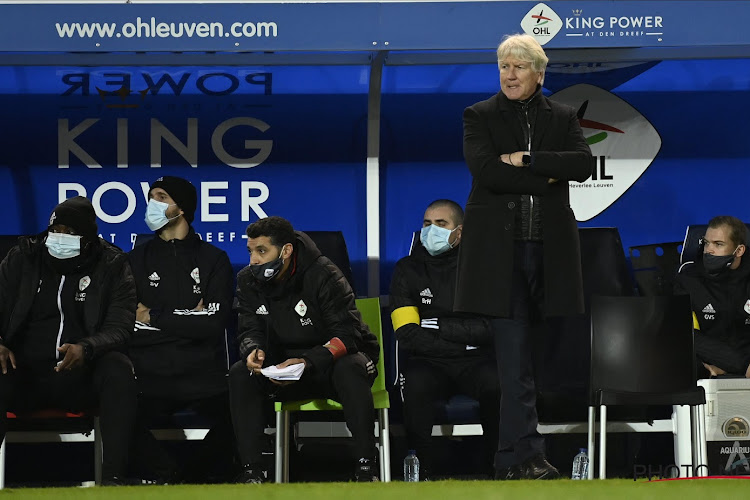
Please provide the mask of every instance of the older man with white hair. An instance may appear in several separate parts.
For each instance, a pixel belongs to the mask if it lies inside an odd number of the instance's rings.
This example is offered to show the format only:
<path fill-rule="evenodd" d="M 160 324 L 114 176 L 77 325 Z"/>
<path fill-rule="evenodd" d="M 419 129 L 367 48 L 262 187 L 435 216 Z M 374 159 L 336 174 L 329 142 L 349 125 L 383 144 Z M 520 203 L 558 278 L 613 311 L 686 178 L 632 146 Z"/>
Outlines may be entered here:
<path fill-rule="evenodd" d="M 527 34 L 506 37 L 497 50 L 501 89 L 495 96 L 468 107 L 464 112 L 464 156 L 473 177 L 472 187 L 466 207 L 462 243 L 459 256 L 455 310 L 493 317 L 495 348 L 501 382 L 500 437 L 495 460 L 496 479 L 547 479 L 559 477 L 559 472 L 545 459 L 543 438 L 537 431 L 536 397 L 531 356 L 530 327 L 547 317 L 582 313 L 584 308 L 579 241 L 575 216 L 570 208 L 568 180 L 583 182 L 591 175 L 594 162 L 574 109 L 547 99 L 542 93 L 547 57 L 538 42 Z"/>

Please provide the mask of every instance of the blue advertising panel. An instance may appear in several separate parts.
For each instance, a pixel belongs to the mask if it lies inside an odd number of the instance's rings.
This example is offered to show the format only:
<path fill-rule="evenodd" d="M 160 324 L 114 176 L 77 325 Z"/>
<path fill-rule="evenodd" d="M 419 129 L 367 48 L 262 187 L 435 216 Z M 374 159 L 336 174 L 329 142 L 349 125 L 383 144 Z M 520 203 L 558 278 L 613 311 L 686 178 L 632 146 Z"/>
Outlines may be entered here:
<path fill-rule="evenodd" d="M 172 4 L 0 5 L 0 51 L 198 51 L 323 50 L 492 49 L 505 33 L 527 32 L 544 44 L 554 48 L 615 47 L 715 46 L 749 44 L 743 31 L 730 21 L 750 18 L 750 3 L 741 1 L 608 1 L 579 0 L 539 2 L 517 1 L 444 2 L 262 3 L 202 4 L 198 3 Z"/>
<path fill-rule="evenodd" d="M 697 60 L 634 63 L 594 63 L 582 65 L 551 65 L 545 79 L 545 93 L 556 99 L 566 100 L 566 94 L 578 89 L 581 96 L 568 103 L 575 105 L 590 101 L 581 126 L 598 160 L 595 174 L 583 184 L 571 183 L 571 202 L 582 227 L 618 227 L 625 247 L 683 240 L 687 224 L 705 224 L 714 215 L 729 214 L 750 222 L 748 199 L 750 144 L 746 138 L 750 130 L 744 117 L 750 112 L 750 104 L 745 95 L 750 85 L 750 60 Z M 499 91 L 497 66 L 490 64 L 416 67 L 385 67 L 383 93 L 383 149 L 387 164 L 382 175 L 386 193 L 382 219 L 385 235 L 380 277 L 386 291 L 394 263 L 408 252 L 412 233 L 420 228 L 425 207 L 436 198 L 449 198 L 465 204 L 472 180 L 462 158 L 462 109 Z M 627 108 L 624 119 L 618 116 L 622 108 L 598 109 L 596 98 L 603 93 Z M 598 156 L 596 150 L 613 141 L 617 148 Z M 604 138 L 606 126 L 619 130 Z"/>
<path fill-rule="evenodd" d="M 175 175 L 189 179 L 197 187 L 199 200 L 194 226 L 204 239 L 226 250 L 235 266 L 248 262 L 244 232 L 247 224 L 267 215 L 283 215 L 301 230 L 343 230 L 354 264 L 357 285 L 366 288 L 365 155 L 368 67 L 206 68 L 110 67 L 88 68 L 58 67 L 0 68 L 2 85 L 3 131 L 0 165 L 0 196 L 5 201 L 4 234 L 28 234 L 45 230 L 51 210 L 62 199 L 79 194 L 90 197 L 97 211 L 101 236 L 128 251 L 136 234 L 149 232 L 144 222 L 148 185 L 162 175 Z"/>
<path fill-rule="evenodd" d="M 96 204 L 102 236 L 128 250 L 135 234 L 146 232 L 144 187 L 163 174 L 183 176 L 195 183 L 200 196 L 194 227 L 207 240 L 226 250 L 235 266 L 248 261 L 242 237 L 247 224 L 264 215 L 282 214 L 303 230 L 342 230 L 352 258 L 358 294 L 366 294 L 367 233 L 365 181 L 368 67 L 79 67 L 0 67 L 0 102 L 3 106 L 0 166 L 0 196 L 4 200 L 4 234 L 35 233 L 45 228 L 50 211 L 59 200 L 79 193 L 88 195 Z M 618 226 L 626 246 L 682 240 L 686 225 L 705 222 L 716 214 L 731 214 L 750 221 L 747 199 L 749 144 L 746 120 L 750 106 L 744 95 L 750 86 L 750 60 L 696 60 L 630 63 L 553 64 L 547 72 L 545 92 L 576 107 L 589 100 L 583 130 L 598 158 L 595 176 L 571 189 L 571 201 L 582 226 Z M 424 207 L 436 198 L 450 198 L 465 204 L 472 181 L 462 159 L 462 109 L 495 93 L 499 87 L 496 65 L 385 66 L 383 77 L 380 186 L 381 262 L 381 292 L 387 293 L 393 264 L 407 252 L 412 232 L 420 228 Z"/>

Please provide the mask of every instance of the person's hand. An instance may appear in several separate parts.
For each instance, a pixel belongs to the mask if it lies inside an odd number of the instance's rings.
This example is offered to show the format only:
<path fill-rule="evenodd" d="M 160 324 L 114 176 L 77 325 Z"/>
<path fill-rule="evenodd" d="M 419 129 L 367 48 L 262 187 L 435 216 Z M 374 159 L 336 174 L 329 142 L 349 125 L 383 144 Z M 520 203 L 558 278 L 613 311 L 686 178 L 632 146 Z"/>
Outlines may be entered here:
<path fill-rule="evenodd" d="M 558 182 L 558 179 L 550 178 L 548 180 L 548 184 L 552 184 Z"/>
<path fill-rule="evenodd" d="M 726 374 L 726 371 L 725 371 L 717 366 L 705 363 L 703 363 L 703 365 L 710 373 L 710 375 L 715 377 L 718 376 Z"/>
<path fill-rule="evenodd" d="M 199 302 L 193 310 L 194 311 L 202 311 L 205 309 L 202 297 Z"/>
<path fill-rule="evenodd" d="M 288 366 L 296 364 L 300 364 L 300 363 L 305 365 L 305 369 L 307 367 L 307 363 L 305 359 L 303 358 L 290 358 L 285 361 L 275 366 L 280 369 L 285 368 Z"/>
<path fill-rule="evenodd" d="M 260 349 L 254 349 L 248 356 L 246 360 L 246 365 L 249 370 L 257 374 L 260 374 L 260 371 L 263 366 L 263 363 L 265 359 L 265 352 Z"/>
<path fill-rule="evenodd" d="M 502 162 L 520 168 L 525 166 L 523 163 L 523 156 L 530 153 L 527 151 L 518 151 L 513 153 L 501 155 L 499 159 Z"/>
<path fill-rule="evenodd" d="M 84 364 L 84 349 L 82 345 L 78 344 L 71 344 L 65 343 L 58 348 L 57 350 L 65 355 L 62 361 L 55 367 L 55 371 L 60 372 L 64 370 L 71 370 Z"/>
<path fill-rule="evenodd" d="M 136 313 L 136 320 L 142 323 L 150 324 L 150 309 L 143 304 L 139 302 L 137 306 Z"/>
<path fill-rule="evenodd" d="M 290 358 L 285 361 L 275 366 L 280 369 L 291 365 L 303 363 L 306 369 L 307 366 L 306 361 L 302 358 Z M 291 380 L 284 380 L 268 379 L 274 384 L 280 386 L 284 386 L 292 384 L 297 381 Z"/>
<path fill-rule="evenodd" d="M 7 374 L 8 370 L 8 361 L 10 361 L 10 366 L 14 369 L 16 369 L 16 363 L 14 353 L 4 345 L 0 345 L 0 366 L 2 370 L 2 374 Z"/>

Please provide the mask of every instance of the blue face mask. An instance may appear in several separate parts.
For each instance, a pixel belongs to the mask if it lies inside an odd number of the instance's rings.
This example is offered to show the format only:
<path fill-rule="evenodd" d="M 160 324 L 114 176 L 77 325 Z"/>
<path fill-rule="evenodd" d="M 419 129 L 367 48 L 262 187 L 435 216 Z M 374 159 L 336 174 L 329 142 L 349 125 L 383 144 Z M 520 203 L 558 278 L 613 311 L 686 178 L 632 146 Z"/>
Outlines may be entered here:
<path fill-rule="evenodd" d="M 435 256 L 450 250 L 452 246 L 449 241 L 450 236 L 458 227 L 451 230 L 437 226 L 434 224 L 421 228 L 420 238 L 423 245 L 430 255 Z"/>
<path fill-rule="evenodd" d="M 166 214 L 167 209 L 172 205 L 152 199 L 150 199 L 147 206 L 145 221 L 151 231 L 157 231 L 173 220 L 180 216 L 181 214 L 169 219 Z"/>
<path fill-rule="evenodd" d="M 45 243 L 49 253 L 53 257 L 59 259 L 69 259 L 79 256 L 81 251 L 81 241 L 82 237 L 79 235 L 73 235 L 62 233 L 48 233 Z"/>

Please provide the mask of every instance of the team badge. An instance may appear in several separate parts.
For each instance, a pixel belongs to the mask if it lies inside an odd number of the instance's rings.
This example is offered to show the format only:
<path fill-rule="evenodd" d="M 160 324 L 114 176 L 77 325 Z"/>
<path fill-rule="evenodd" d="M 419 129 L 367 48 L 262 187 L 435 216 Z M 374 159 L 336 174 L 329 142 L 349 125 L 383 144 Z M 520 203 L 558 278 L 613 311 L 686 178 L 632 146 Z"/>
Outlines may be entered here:
<path fill-rule="evenodd" d="M 307 307 L 303 300 L 300 300 L 296 305 L 294 309 L 301 316 L 305 316 L 305 315 L 307 311 Z"/>

